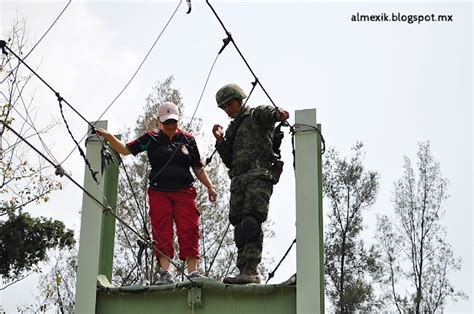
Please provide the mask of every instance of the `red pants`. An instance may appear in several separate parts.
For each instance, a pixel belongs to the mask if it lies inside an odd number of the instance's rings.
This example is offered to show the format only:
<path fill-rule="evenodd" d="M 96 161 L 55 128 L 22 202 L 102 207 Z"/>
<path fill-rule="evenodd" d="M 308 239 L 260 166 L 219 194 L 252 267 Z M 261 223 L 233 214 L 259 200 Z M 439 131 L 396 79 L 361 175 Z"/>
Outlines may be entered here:
<path fill-rule="evenodd" d="M 174 257 L 173 232 L 173 221 L 176 225 L 179 248 L 179 259 L 184 260 L 189 257 L 195 257 L 199 258 L 199 240 L 200 236 L 199 229 L 199 213 L 197 209 L 196 196 L 196 191 L 194 187 L 190 187 L 179 191 L 173 192 L 166 192 L 150 189 L 148 191 L 150 209 L 149 213 L 151 220 L 153 238 L 155 241 L 155 247 L 159 250 L 155 253 L 158 259 L 162 254 L 170 258 Z"/>

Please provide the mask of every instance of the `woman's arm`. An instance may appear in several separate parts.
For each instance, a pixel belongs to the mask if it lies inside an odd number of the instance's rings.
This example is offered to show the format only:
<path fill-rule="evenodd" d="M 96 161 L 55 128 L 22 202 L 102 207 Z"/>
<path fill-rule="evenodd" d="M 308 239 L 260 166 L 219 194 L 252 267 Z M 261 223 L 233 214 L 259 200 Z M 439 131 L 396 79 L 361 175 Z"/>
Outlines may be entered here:
<path fill-rule="evenodd" d="M 217 194 L 213 185 L 209 178 L 207 173 L 206 170 L 202 167 L 192 167 L 194 173 L 201 183 L 207 187 L 208 191 L 209 200 L 212 202 L 215 202 L 217 198 Z"/>
<path fill-rule="evenodd" d="M 106 130 L 100 127 L 97 131 L 97 135 L 101 136 L 107 140 L 112 148 L 116 151 L 122 155 L 129 155 L 130 153 L 125 144 L 113 135 Z"/>

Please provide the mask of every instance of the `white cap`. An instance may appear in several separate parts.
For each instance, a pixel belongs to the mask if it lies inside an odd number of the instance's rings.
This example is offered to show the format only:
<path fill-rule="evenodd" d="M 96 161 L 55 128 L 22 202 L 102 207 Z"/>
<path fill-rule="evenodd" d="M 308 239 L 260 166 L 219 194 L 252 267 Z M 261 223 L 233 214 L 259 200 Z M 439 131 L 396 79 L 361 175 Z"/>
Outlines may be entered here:
<path fill-rule="evenodd" d="M 179 120 L 179 113 L 178 106 L 172 102 L 168 101 L 160 105 L 159 109 L 158 110 L 158 116 L 160 121 L 163 122 L 170 119 L 173 119 L 177 121 Z"/>

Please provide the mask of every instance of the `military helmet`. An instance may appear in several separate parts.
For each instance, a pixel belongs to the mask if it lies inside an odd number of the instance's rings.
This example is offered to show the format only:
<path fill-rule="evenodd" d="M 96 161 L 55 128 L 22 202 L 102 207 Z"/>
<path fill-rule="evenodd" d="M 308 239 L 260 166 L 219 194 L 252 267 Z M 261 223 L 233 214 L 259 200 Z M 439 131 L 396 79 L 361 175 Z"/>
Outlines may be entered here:
<path fill-rule="evenodd" d="M 217 91 L 216 96 L 216 101 L 219 107 L 223 105 L 229 101 L 233 99 L 237 99 L 242 100 L 246 98 L 247 98 L 247 96 L 240 86 L 234 83 L 231 83 L 224 86 Z"/>

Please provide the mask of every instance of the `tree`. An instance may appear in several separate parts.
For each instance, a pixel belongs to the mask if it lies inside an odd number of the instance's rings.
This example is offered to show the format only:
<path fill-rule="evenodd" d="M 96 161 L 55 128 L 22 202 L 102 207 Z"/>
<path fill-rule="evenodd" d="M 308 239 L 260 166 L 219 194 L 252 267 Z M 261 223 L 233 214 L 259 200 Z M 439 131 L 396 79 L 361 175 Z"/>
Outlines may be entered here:
<path fill-rule="evenodd" d="M 0 274 L 5 288 L 27 276 L 33 271 L 38 271 L 37 264 L 47 259 L 47 249 L 70 246 L 74 244 L 73 234 L 72 230 L 67 230 L 62 222 L 42 217 L 33 219 L 25 210 L 29 204 L 49 202 L 50 193 L 61 188 L 61 183 L 54 178 L 54 168 L 49 166 L 34 153 L 30 149 L 21 139 L 10 132 L 5 125 L 11 126 L 23 137 L 36 144 L 40 144 L 45 154 L 52 155 L 44 143 L 41 135 L 55 126 L 53 122 L 42 128 L 38 128 L 34 119 L 37 109 L 33 105 L 34 96 L 26 93 L 31 74 L 25 75 L 18 66 L 19 61 L 9 54 L 2 58 L 0 72 L 3 83 L 0 92 L 1 105 L 0 116 L 2 123 L 0 127 L 0 217 Z M 24 21 L 18 19 L 14 24 L 8 36 L 8 46 L 22 57 L 27 47 Z"/>
<path fill-rule="evenodd" d="M 359 310 L 371 310 L 375 302 L 372 284 L 368 280 L 368 275 L 377 273 L 379 269 L 377 262 L 377 253 L 373 247 L 367 251 L 362 240 L 357 240 L 363 228 L 362 212 L 369 209 L 375 201 L 378 190 L 379 180 L 377 172 L 364 170 L 363 160 L 362 143 L 357 143 L 352 149 L 354 153 L 350 160 L 340 157 L 338 152 L 333 149 L 328 150 L 323 163 L 323 190 L 324 196 L 329 202 L 328 223 L 324 241 L 325 259 L 326 289 L 331 300 L 338 312 L 344 313 Z"/>
<path fill-rule="evenodd" d="M 27 304 L 19 307 L 18 311 L 22 313 L 44 313 L 54 309 L 56 313 L 74 313 L 77 262 L 77 251 L 73 246 L 72 248 L 66 247 L 67 248 L 54 250 L 49 255 L 48 265 L 51 266 L 48 271 L 41 275 L 38 283 L 38 287 L 41 293 L 36 298 L 36 303 L 32 304 Z"/>
<path fill-rule="evenodd" d="M 429 142 L 419 143 L 416 175 L 409 158 L 404 156 L 404 174 L 395 184 L 393 201 L 395 216 L 391 219 L 385 215 L 378 218 L 377 231 L 378 245 L 382 253 L 382 258 L 385 271 L 382 284 L 389 299 L 399 312 L 432 313 L 443 310 L 448 298 L 455 300 L 466 297 L 463 292 L 456 291 L 449 280 L 448 275 L 455 271 L 459 271 L 461 267 L 461 260 L 455 257 L 450 244 L 446 243 L 446 230 L 441 224 L 441 220 L 445 213 L 443 206 L 449 196 L 447 192 L 448 180 L 442 176 L 439 162 L 435 161 L 432 155 Z"/>

